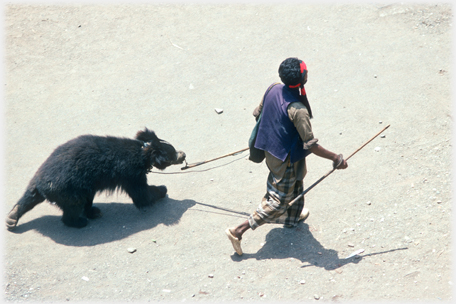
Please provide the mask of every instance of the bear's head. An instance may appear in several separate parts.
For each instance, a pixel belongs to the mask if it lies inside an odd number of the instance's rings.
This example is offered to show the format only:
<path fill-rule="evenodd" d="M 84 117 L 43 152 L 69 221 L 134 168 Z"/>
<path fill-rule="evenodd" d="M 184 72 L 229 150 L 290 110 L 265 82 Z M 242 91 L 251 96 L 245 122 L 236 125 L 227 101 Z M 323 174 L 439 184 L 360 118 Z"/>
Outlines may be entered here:
<path fill-rule="evenodd" d="M 158 169 L 163 170 L 167 167 L 174 164 L 182 164 L 186 156 L 184 152 L 180 151 L 176 151 L 174 147 L 171 144 L 164 140 L 159 139 L 156 135 L 154 131 L 145 128 L 145 130 L 138 131 L 135 138 L 143 142 L 144 146 L 143 150 L 146 156 L 148 163 L 148 168 L 155 167 Z"/>

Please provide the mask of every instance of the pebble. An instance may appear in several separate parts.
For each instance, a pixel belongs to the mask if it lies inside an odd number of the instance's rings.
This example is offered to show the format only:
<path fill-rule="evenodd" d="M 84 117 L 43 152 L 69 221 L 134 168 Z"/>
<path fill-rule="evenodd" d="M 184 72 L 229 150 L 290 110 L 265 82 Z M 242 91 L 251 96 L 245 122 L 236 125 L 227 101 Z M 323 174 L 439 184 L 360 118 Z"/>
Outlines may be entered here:
<path fill-rule="evenodd" d="M 218 114 L 219 114 L 223 113 L 223 109 L 217 108 L 215 108 L 215 112 Z"/>
<path fill-rule="evenodd" d="M 305 280 L 301 280 L 300 283 L 302 285 L 306 283 Z"/>
<path fill-rule="evenodd" d="M 382 149 L 380 147 L 376 147 L 374 150 L 377 152 L 378 152 Z"/>
<path fill-rule="evenodd" d="M 379 137 L 384 138 L 386 137 L 386 135 L 382 135 Z"/>
<path fill-rule="evenodd" d="M 89 281 L 89 278 L 85 276 L 84 275 L 81 279 L 85 281 Z"/>
<path fill-rule="evenodd" d="M 209 274 L 208 277 L 210 278 L 214 278 L 214 275 L 213 274 Z"/>
<path fill-rule="evenodd" d="M 371 205 L 371 201 L 369 201 L 365 204 L 370 205 Z"/>
<path fill-rule="evenodd" d="M 314 297 L 317 301 L 318 300 L 320 299 L 319 295 L 314 295 Z"/>
<path fill-rule="evenodd" d="M 136 252 L 136 248 L 135 248 L 129 247 L 131 248 L 127 248 L 127 250 L 129 253 L 133 253 Z"/>

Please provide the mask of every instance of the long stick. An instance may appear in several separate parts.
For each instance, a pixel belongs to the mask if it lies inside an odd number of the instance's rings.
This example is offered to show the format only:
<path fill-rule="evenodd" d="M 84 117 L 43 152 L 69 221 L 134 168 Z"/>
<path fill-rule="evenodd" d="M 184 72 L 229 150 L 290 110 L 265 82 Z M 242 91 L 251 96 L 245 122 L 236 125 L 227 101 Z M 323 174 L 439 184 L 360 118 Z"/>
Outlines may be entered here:
<path fill-rule="evenodd" d="M 181 170 L 183 170 L 195 167 L 209 162 L 223 158 L 229 156 L 237 154 L 244 151 L 248 150 L 250 148 L 245 148 L 238 151 L 227 154 L 219 157 L 204 161 L 192 164 L 186 165 L 186 166 L 181 168 Z"/>
<path fill-rule="evenodd" d="M 291 205 L 301 198 L 303 196 L 309 191 L 313 188 L 319 183 L 336 170 L 336 168 L 334 168 L 331 170 L 319 179 L 305 190 L 289 203 L 289 205 Z M 349 156 L 346 158 L 345 159 L 346 161 L 359 151 L 389 127 L 391 125 L 387 125 L 387 126 L 365 143 L 361 146 Z"/>

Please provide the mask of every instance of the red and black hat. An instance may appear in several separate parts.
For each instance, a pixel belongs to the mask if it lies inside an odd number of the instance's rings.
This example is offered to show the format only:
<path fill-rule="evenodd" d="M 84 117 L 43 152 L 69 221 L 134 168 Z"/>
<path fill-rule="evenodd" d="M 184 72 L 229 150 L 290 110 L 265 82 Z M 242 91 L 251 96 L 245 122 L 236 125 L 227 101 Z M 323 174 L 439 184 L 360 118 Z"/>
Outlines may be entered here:
<path fill-rule="evenodd" d="M 302 96 L 306 95 L 306 92 L 304 86 L 304 82 L 305 76 L 307 72 L 307 67 L 305 63 L 301 60 L 299 60 L 300 64 L 301 76 L 301 78 L 299 83 L 295 85 L 290 85 L 287 87 L 292 88 L 301 88 L 301 94 Z"/>

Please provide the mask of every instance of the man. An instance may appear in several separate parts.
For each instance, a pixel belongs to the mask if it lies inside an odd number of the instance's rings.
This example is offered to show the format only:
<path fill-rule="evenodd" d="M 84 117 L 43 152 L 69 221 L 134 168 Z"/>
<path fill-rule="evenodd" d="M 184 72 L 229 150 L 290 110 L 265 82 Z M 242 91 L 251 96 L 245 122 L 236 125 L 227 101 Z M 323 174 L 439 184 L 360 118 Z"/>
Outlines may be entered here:
<path fill-rule="evenodd" d="M 265 161 L 270 171 L 267 181 L 267 191 L 256 211 L 248 217 L 246 221 L 234 228 L 229 228 L 225 231 L 237 254 L 242 255 L 241 243 L 242 235 L 249 229 L 253 230 L 266 223 L 277 223 L 289 228 L 295 227 L 299 221 L 304 221 L 309 215 L 309 210 L 304 208 L 304 196 L 289 206 L 291 201 L 304 191 L 303 186 L 303 180 L 307 172 L 305 159 L 308 154 L 312 153 L 316 155 L 333 161 L 333 167 L 339 169 L 345 169 L 348 165 L 341 154 L 337 154 L 327 150 L 317 143 L 318 139 L 314 138 L 310 122 L 312 113 L 304 87 L 308 76 L 307 68 L 304 62 L 296 58 L 288 58 L 282 62 L 279 68 L 279 76 L 284 84 L 274 84 L 269 87 L 261 103 L 254 111 L 254 116 L 257 117 L 262 114 L 257 136 L 255 147 L 265 151 Z"/>

